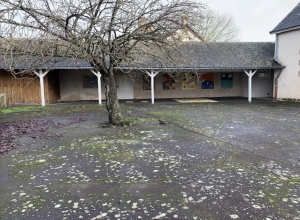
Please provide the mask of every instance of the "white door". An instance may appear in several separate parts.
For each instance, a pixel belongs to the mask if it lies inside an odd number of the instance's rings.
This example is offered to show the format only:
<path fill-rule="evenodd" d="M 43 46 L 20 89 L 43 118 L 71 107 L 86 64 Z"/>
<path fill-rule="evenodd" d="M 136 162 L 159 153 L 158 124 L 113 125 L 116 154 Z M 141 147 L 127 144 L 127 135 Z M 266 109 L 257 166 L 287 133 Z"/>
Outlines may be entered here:
<path fill-rule="evenodd" d="M 117 90 L 118 98 L 121 99 L 133 99 L 133 84 L 131 80 L 128 75 L 117 75 Z"/>

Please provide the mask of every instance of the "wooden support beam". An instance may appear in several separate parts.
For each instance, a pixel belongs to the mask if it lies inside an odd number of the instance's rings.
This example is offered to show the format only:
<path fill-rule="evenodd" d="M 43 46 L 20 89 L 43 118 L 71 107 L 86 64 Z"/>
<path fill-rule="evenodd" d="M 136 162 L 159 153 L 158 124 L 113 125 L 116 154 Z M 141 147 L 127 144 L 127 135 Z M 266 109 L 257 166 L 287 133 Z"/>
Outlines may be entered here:
<path fill-rule="evenodd" d="M 154 72 L 152 69 L 149 73 L 149 71 L 145 71 L 146 74 L 151 77 L 151 96 L 152 104 L 154 104 L 154 77 L 160 72 Z"/>
<path fill-rule="evenodd" d="M 248 75 L 248 102 L 250 102 L 251 104 L 252 98 L 252 77 L 257 71 L 258 70 L 253 70 L 255 71 L 251 70 L 248 71 L 246 70 L 243 71 Z"/>
<path fill-rule="evenodd" d="M 39 69 L 41 70 L 36 71 L 32 71 L 39 77 L 40 81 L 40 86 L 41 98 L 41 102 L 42 106 L 45 106 L 45 98 L 44 83 L 44 78 L 46 75 L 50 70 L 46 70 L 44 73 L 43 70 Z"/>

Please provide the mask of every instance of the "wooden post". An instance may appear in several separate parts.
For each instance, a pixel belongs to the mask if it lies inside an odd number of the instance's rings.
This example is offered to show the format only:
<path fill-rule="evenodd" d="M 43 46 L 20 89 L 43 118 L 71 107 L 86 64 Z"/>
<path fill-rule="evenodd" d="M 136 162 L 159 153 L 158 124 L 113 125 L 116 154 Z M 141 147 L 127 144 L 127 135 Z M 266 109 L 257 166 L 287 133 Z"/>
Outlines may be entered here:
<path fill-rule="evenodd" d="M 248 73 L 245 69 L 244 71 L 248 76 L 248 102 L 250 102 L 251 104 L 252 98 L 252 77 L 257 71 L 258 70 L 252 71 L 251 69 Z"/>
<path fill-rule="evenodd" d="M 97 71 L 96 73 L 94 70 L 90 70 L 93 74 L 97 76 L 98 82 L 98 94 L 99 104 L 102 104 L 102 98 L 101 83 L 101 76 L 102 76 L 100 72 Z"/>
<path fill-rule="evenodd" d="M 40 69 L 37 73 L 37 71 L 33 71 L 40 79 L 40 86 L 41 98 L 41 102 L 42 106 L 45 106 L 45 99 L 44 84 L 44 76 L 51 70 L 46 70 L 44 73 L 43 70 Z"/>
<path fill-rule="evenodd" d="M 154 72 L 152 69 L 149 73 L 149 71 L 145 71 L 147 75 L 151 77 L 151 96 L 152 104 L 154 104 L 154 77 L 160 72 Z"/>

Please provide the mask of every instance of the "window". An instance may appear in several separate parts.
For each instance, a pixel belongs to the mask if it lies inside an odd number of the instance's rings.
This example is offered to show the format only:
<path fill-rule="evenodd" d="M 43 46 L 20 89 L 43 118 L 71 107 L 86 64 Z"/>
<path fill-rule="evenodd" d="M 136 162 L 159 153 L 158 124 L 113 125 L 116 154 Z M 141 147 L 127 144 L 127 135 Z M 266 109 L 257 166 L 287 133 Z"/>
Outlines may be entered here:
<path fill-rule="evenodd" d="M 258 72 L 258 78 L 262 79 L 265 78 L 270 78 L 270 72 L 268 71 L 263 72 L 262 70 L 262 72 Z"/>
<path fill-rule="evenodd" d="M 98 81 L 96 76 L 94 75 L 83 75 L 83 88 L 98 88 Z"/>
<path fill-rule="evenodd" d="M 226 73 L 222 73 L 221 76 L 221 88 L 224 89 L 232 89 L 233 87 L 233 75 L 231 72 L 230 74 Z"/>

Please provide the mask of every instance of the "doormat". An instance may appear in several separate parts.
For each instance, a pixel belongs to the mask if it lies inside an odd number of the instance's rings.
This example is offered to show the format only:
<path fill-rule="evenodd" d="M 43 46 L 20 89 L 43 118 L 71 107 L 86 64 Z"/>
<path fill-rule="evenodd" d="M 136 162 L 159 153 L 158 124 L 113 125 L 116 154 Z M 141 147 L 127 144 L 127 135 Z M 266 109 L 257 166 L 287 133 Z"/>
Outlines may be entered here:
<path fill-rule="evenodd" d="M 207 99 L 173 99 L 176 101 L 180 103 L 209 103 L 216 102 L 218 101 Z"/>

